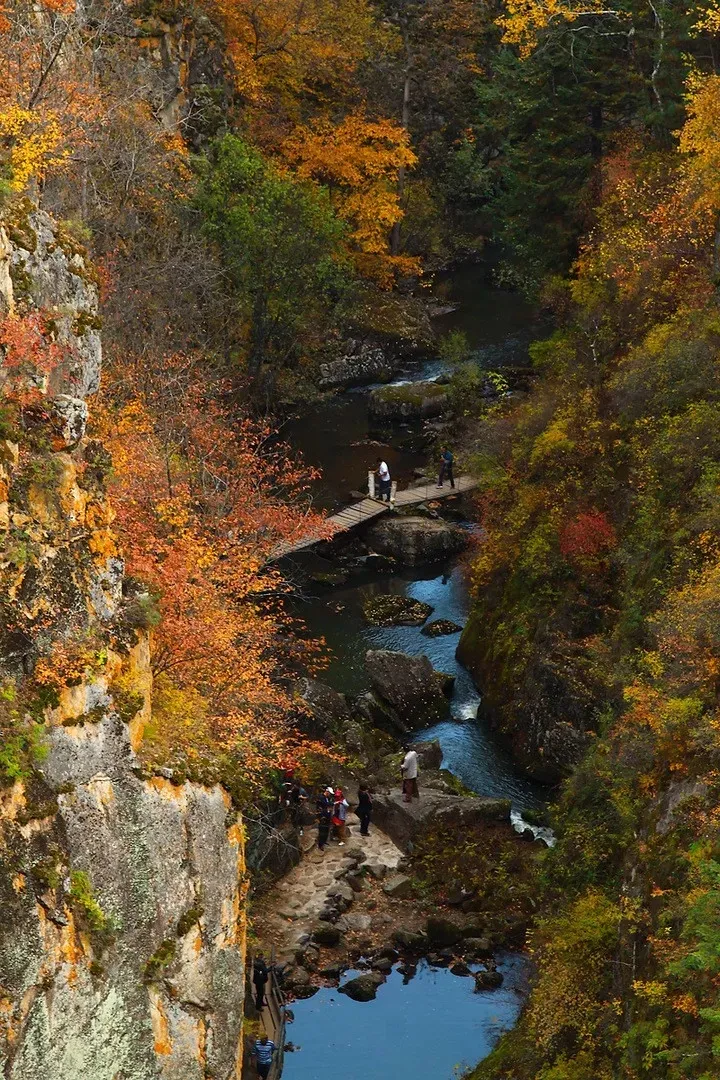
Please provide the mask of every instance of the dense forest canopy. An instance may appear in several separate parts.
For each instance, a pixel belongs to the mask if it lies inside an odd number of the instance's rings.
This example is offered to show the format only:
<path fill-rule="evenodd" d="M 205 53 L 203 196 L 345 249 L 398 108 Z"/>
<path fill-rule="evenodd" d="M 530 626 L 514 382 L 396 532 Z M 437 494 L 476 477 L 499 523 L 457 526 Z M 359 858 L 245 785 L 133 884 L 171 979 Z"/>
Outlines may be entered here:
<path fill-rule="evenodd" d="M 94 433 L 112 452 L 111 490 L 129 573 L 136 582 L 136 626 L 152 628 L 157 691 L 152 752 L 225 777 L 231 771 L 244 796 L 262 789 L 269 765 L 322 748 L 297 742 L 284 721 L 292 706 L 286 679 L 308 663 L 274 602 L 286 585 L 264 562 L 275 544 L 321 526 L 304 489 L 310 474 L 274 437 L 272 414 L 317 394 L 317 372 L 353 329 L 375 329 L 387 293 L 403 296 L 432 268 L 479 253 L 489 238 L 502 245 L 496 280 L 523 289 L 550 313 L 556 330 L 531 350 L 538 381 L 532 394 L 482 411 L 467 384 L 462 410 L 482 488 L 483 543 L 473 567 L 474 612 L 463 646 L 497 720 L 523 761 L 550 780 L 565 779 L 556 814 L 559 843 L 544 863 L 531 945 L 538 961 L 538 981 L 521 1025 L 479 1069 L 477 1077 L 595 1080 L 612 1077 L 710 1080 L 720 1072 L 720 711 L 720 308 L 720 5 L 666 0 L 142 0 L 0 0 L 0 218 L 11 241 L 32 250 L 31 210 L 37 201 L 55 215 L 66 251 L 90 252 L 101 297 L 107 370 Z M 38 400 L 28 385 L 64 361 L 51 319 L 18 276 L 16 309 L 0 321 L 3 439 L 29 431 Z M 46 694 L 93 662 L 92 640 L 57 645 L 41 673 Z M 7 750 L 0 765 L 15 776 L 34 740 L 16 735 L 23 702 L 7 684 L 0 714 Z M 22 468 L 31 470 L 46 448 L 31 445 Z M 32 623 L 14 629 L 30 638 L 40 629 Z"/>

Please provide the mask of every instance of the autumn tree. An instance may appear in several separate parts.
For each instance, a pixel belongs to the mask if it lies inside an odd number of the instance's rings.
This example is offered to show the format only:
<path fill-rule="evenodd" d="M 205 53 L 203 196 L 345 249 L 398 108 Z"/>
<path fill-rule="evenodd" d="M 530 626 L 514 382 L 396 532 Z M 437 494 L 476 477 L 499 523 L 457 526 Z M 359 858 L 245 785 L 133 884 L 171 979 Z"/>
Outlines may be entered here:
<path fill-rule="evenodd" d="M 286 754 L 304 752 L 290 721 L 294 706 L 285 681 L 301 660 L 301 647 L 293 642 L 279 602 L 284 590 L 281 576 L 264 562 L 280 541 L 329 532 L 302 492 L 312 472 L 291 461 L 288 450 L 276 442 L 268 425 L 225 413 L 198 357 L 166 356 L 161 371 L 150 372 L 138 358 L 131 389 L 127 367 L 109 384 L 101 431 L 115 461 L 111 494 L 130 580 L 125 620 L 152 629 L 152 663 L 158 697 L 150 746 L 188 759 L 195 767 L 218 768 L 226 757 L 243 786 L 255 790 Z M 302 657 L 313 666 L 312 651 Z"/>
<path fill-rule="evenodd" d="M 388 120 L 374 120 L 357 111 L 336 124 L 325 118 L 296 129 L 281 147 L 284 157 L 291 162 L 300 178 L 314 180 L 328 190 L 331 203 L 337 215 L 349 225 L 349 244 L 359 271 L 387 288 L 393 282 L 395 273 L 417 270 L 417 261 L 390 252 L 390 235 L 402 216 L 397 176 L 416 162 L 407 130 Z"/>

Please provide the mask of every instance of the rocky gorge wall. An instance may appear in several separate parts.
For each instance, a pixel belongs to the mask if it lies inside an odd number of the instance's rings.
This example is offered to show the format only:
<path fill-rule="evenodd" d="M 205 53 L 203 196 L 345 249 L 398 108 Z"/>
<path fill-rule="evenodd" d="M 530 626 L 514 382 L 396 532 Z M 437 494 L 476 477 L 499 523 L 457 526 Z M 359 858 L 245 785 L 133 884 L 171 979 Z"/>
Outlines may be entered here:
<path fill-rule="evenodd" d="M 18 372 L 9 372 L 10 350 L 0 345 L 0 700 L 0 904 L 0 1067 L 7 1080 L 228 1080 L 241 1073 L 246 884 L 243 824 L 226 791 L 146 773 L 137 755 L 152 708 L 149 633 L 141 618 L 145 596 L 125 580 L 102 481 L 111 464 L 102 446 L 86 438 L 87 399 L 98 389 L 101 361 L 98 291 L 83 252 L 51 217 L 23 203 L 0 226 L 0 319 L 7 334 L 42 314 L 43 346 L 61 351 L 63 360 L 44 375 L 23 376 L 32 393 L 20 408 L 8 391 L 17 389 Z"/>

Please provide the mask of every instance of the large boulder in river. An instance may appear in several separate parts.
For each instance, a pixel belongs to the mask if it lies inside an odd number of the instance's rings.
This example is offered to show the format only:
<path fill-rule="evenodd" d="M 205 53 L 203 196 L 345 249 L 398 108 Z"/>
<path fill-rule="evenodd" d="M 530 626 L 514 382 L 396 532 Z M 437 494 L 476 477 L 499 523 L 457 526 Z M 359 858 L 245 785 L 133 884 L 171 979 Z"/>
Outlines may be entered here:
<path fill-rule="evenodd" d="M 400 652 L 385 650 L 369 650 L 366 655 L 366 665 L 374 692 L 396 712 L 402 722 L 410 728 L 428 726 L 446 717 L 449 710 L 449 702 L 443 690 L 447 685 L 447 677 L 433 669 L 431 662 L 425 655 L 413 656 Z"/>
<path fill-rule="evenodd" d="M 409 626 L 422 626 L 433 611 L 432 606 L 426 603 L 407 596 L 392 594 L 382 594 L 368 597 L 363 604 L 363 613 L 366 620 L 373 625 L 382 626 L 404 625 Z"/>
<path fill-rule="evenodd" d="M 465 530 L 441 520 L 419 516 L 390 516 L 379 521 L 369 528 L 366 534 L 366 542 L 380 554 L 392 556 L 403 564 L 412 565 L 448 557 L 461 551 L 468 544 L 468 535 Z"/>
<path fill-rule="evenodd" d="M 376 996 L 377 989 L 385 980 L 383 975 L 379 972 L 371 972 L 355 977 L 346 983 L 338 988 L 340 993 L 344 994 L 356 1001 L 363 1002 L 373 1000 Z"/>
<path fill-rule="evenodd" d="M 330 390 L 344 389 L 376 382 L 385 382 L 391 379 L 398 365 L 398 360 L 376 343 L 364 341 L 352 340 L 346 342 L 344 355 L 328 362 L 320 364 L 319 373 L 319 384 L 321 389 Z"/>
<path fill-rule="evenodd" d="M 379 388 L 371 393 L 368 404 L 369 412 L 372 418 L 390 421 L 424 419 L 441 416 L 448 397 L 448 387 L 434 382 L 412 382 L 398 385 L 392 385 Z"/>

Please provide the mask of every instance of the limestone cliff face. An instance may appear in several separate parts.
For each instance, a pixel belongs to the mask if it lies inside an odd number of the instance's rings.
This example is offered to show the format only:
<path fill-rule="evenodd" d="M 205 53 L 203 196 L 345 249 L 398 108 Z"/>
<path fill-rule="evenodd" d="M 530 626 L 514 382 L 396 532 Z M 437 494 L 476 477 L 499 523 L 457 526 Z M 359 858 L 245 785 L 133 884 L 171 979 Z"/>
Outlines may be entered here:
<path fill-rule="evenodd" d="M 86 440 L 87 397 L 98 388 L 101 355 L 96 290 L 83 254 L 46 214 L 27 207 L 0 228 L 0 316 L 42 309 L 54 338 L 70 347 L 67 362 L 39 386 L 42 399 L 6 425 L 0 445 L 0 709 L 3 754 L 12 754 L 16 734 L 42 724 L 41 744 L 14 778 L 0 755 L 0 1068 L 6 1080 L 221 1080 L 240 1076 L 244 985 L 245 875 L 242 823 L 225 791 L 145 774 L 135 754 L 153 704 L 148 634 L 137 617 L 138 599 L 123 581 L 123 565 L 113 537 L 102 477 L 110 464 L 102 447 Z"/>

